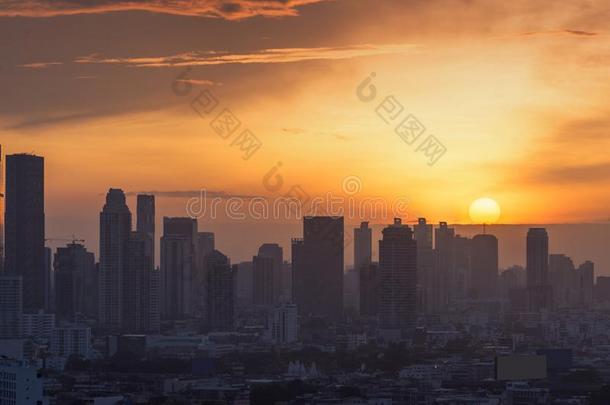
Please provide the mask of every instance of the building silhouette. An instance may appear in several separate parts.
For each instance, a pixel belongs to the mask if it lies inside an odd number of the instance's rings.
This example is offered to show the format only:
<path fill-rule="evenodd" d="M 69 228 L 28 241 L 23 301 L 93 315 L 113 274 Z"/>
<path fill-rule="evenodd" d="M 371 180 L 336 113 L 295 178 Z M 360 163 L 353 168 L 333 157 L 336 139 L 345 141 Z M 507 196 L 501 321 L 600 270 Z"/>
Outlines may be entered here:
<path fill-rule="evenodd" d="M 22 285 L 22 280 L 21 276 L 0 275 L 0 339 L 18 339 L 22 338 L 23 333 L 22 316 L 23 312 L 22 299 L 23 290 Z"/>
<path fill-rule="evenodd" d="M 552 301 L 552 291 L 549 282 L 548 272 L 549 268 L 548 235 L 545 228 L 530 228 L 527 234 L 526 241 L 526 259 L 527 287 L 529 306 L 530 311 L 537 311 L 550 308 Z"/>
<path fill-rule="evenodd" d="M 414 225 L 414 238 L 417 243 L 417 265 L 418 287 L 418 307 L 426 312 L 432 312 L 435 307 L 435 301 L 439 300 L 434 298 L 436 293 L 431 286 L 439 284 L 438 276 L 434 273 L 433 233 L 433 226 L 427 223 L 426 218 L 418 218 L 418 223 Z"/>
<path fill-rule="evenodd" d="M 489 300 L 498 298 L 498 240 L 494 235 L 486 234 L 480 234 L 474 236 L 471 241 L 470 258 L 470 290 L 473 297 L 479 299 L 484 299 Z"/>
<path fill-rule="evenodd" d="M 275 263 L 273 258 L 259 255 L 257 256 L 253 256 L 252 263 L 253 264 L 252 271 L 252 289 L 253 305 L 273 306 L 275 301 L 274 288 Z"/>
<path fill-rule="evenodd" d="M 378 303 L 379 281 L 379 267 L 378 263 L 372 262 L 367 266 L 361 267 L 359 277 L 360 282 L 359 285 L 360 296 L 359 305 L 359 311 L 361 316 L 372 317 L 376 317 L 378 313 Z"/>
<path fill-rule="evenodd" d="M 372 258 L 372 231 L 368 222 L 361 222 L 360 227 L 354 229 L 354 269 L 359 272 L 363 267 L 367 267 L 371 264 Z"/>
<path fill-rule="evenodd" d="M 50 309 L 50 276 L 46 273 L 44 244 L 45 234 L 44 189 L 44 158 L 26 153 L 6 156 L 6 190 L 5 225 L 5 269 L 9 274 L 22 276 L 23 296 L 23 311 L 36 311 L 40 309 Z"/>
<path fill-rule="evenodd" d="M 283 278 L 285 275 L 283 271 L 283 251 L 282 247 L 275 243 L 264 243 L 259 247 L 258 254 L 259 257 L 272 258 L 272 295 L 273 303 L 277 303 L 281 300 L 286 301 L 289 299 L 289 295 L 285 294 L 283 287 L 284 283 Z"/>
<path fill-rule="evenodd" d="M 161 255 L 161 314 L 164 319 L 182 319 L 192 316 L 193 312 L 193 276 L 195 269 L 195 242 L 197 235 L 197 222 L 194 218 L 182 217 L 165 217 L 163 221 L 163 234 L 160 245 Z"/>
<path fill-rule="evenodd" d="M 382 230 L 383 238 L 379 242 L 379 324 L 380 332 L 389 339 L 399 338 L 402 334 L 410 332 L 415 325 L 417 309 L 417 248 L 412 231 L 408 226 L 403 224 L 399 218 L 395 218 L 393 223 Z"/>
<path fill-rule="evenodd" d="M 4 269 L 4 255 L 5 257 L 4 248 L 4 223 L 5 201 L 4 176 L 4 157 L 2 153 L 2 145 L 0 145 L 0 274 Z"/>
<path fill-rule="evenodd" d="M 100 248 L 99 277 L 99 323 L 102 328 L 111 331 L 120 331 L 123 326 L 125 283 L 125 275 L 129 258 L 129 246 L 132 222 L 131 213 L 127 205 L 124 192 L 119 189 L 110 189 L 106 196 L 106 202 L 100 214 Z"/>
<path fill-rule="evenodd" d="M 238 267 L 236 266 L 231 266 L 228 258 L 218 250 L 215 250 L 206 256 L 207 280 L 207 302 L 206 306 L 207 312 L 207 327 L 209 331 L 230 331 L 234 329 L 235 313 L 235 291 Z"/>
<path fill-rule="evenodd" d="M 449 228 L 446 222 L 440 222 L 439 227 L 435 229 L 434 267 L 432 281 L 429 287 L 431 290 L 431 297 L 430 308 L 431 312 L 435 313 L 443 311 L 450 305 L 455 294 L 456 280 L 455 276 L 454 245 L 455 232 L 453 228 Z"/>
<path fill-rule="evenodd" d="M 308 216 L 303 219 L 303 240 L 293 240 L 292 246 L 293 272 L 294 279 L 293 288 L 296 303 L 301 315 L 325 318 L 330 321 L 341 321 L 343 311 L 343 278 L 344 256 L 343 236 L 344 228 L 343 217 L 318 216 L 314 217 Z"/>
<path fill-rule="evenodd" d="M 84 245 L 74 242 L 64 247 L 58 248 L 54 256 L 55 300 L 55 308 L 56 318 L 60 321 L 75 321 L 81 316 L 91 319 L 98 318 L 98 276 L 96 268 L 94 254 L 87 251 Z"/>

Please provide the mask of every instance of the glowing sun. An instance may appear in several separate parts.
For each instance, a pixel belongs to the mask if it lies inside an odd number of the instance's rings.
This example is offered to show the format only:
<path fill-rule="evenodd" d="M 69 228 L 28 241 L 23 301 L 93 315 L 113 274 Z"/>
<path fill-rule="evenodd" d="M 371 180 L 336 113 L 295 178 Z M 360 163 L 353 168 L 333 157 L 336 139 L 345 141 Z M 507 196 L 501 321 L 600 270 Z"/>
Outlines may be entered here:
<path fill-rule="evenodd" d="M 480 198 L 472 202 L 469 209 L 469 215 L 471 219 L 474 223 L 481 224 L 492 224 L 498 221 L 501 214 L 501 210 L 499 204 L 494 200 L 490 198 Z"/>

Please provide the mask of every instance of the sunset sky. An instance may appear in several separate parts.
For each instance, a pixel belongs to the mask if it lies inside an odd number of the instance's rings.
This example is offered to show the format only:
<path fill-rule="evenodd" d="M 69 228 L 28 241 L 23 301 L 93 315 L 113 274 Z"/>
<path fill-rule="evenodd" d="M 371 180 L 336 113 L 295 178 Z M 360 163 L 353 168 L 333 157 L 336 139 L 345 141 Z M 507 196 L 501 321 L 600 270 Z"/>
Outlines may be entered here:
<path fill-rule="evenodd" d="M 7 153 L 32 152 L 46 157 L 47 214 L 57 233 L 82 232 L 83 223 L 95 225 L 107 188 L 119 187 L 128 192 L 157 191 L 160 215 L 184 215 L 185 200 L 202 188 L 227 195 L 269 196 L 261 180 L 277 162 L 282 162 L 283 192 L 296 183 L 312 195 L 341 191 L 343 178 L 354 175 L 361 183 L 359 197 L 408 198 L 411 212 L 438 221 L 469 223 L 468 207 L 478 197 L 492 197 L 502 207 L 501 223 L 545 223 L 608 222 L 610 215 L 610 1 L 524 1 L 252 0 L 54 1 L 46 0 L 0 1 L 0 77 L 3 95 L 0 99 L 0 141 Z M 406 145 L 374 111 L 380 100 L 392 95 L 446 147 L 447 153 L 432 167 L 414 145 Z M 229 108 L 264 145 L 250 160 L 244 160 L 239 150 L 213 132 L 209 124 L 222 108 Z M 189 106 L 194 95 L 206 88 L 220 101 L 219 109 L 205 119 Z M 359 100 L 355 88 L 374 71 L 378 98 L 369 104 Z M 172 82 L 190 66 L 187 81 L 195 86 L 191 95 L 179 96 L 172 91 Z"/>

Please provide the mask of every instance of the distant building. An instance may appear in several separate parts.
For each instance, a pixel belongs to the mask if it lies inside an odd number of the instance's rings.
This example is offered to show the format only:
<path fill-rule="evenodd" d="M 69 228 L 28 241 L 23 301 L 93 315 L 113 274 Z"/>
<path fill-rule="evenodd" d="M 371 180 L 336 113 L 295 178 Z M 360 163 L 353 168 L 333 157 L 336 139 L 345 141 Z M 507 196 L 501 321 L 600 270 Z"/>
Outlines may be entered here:
<path fill-rule="evenodd" d="M 414 238 L 417 243 L 417 254 L 418 298 L 418 304 L 421 309 L 426 312 L 432 312 L 433 308 L 438 307 L 437 297 L 435 299 L 437 292 L 430 286 L 439 285 L 438 275 L 434 274 L 433 232 L 433 226 L 427 223 L 426 218 L 418 218 L 418 222 L 414 227 Z"/>
<path fill-rule="evenodd" d="M 578 293 L 576 304 L 580 307 L 588 308 L 593 304 L 594 298 L 594 279 L 595 281 L 594 263 L 590 261 L 586 261 L 580 265 L 576 271 L 576 275 L 575 286 Z"/>
<path fill-rule="evenodd" d="M 271 336 L 274 343 L 280 345 L 290 344 L 296 342 L 298 339 L 298 311 L 296 305 L 289 303 L 281 303 L 274 308 L 270 322 Z"/>
<path fill-rule="evenodd" d="M 193 315 L 193 280 L 195 261 L 195 241 L 197 233 L 197 221 L 192 218 L 173 218 L 165 217 L 163 222 L 164 226 L 163 235 L 161 239 L 161 314 L 164 319 L 182 319 Z M 200 308 L 204 307 L 202 303 L 198 303 Z"/>
<path fill-rule="evenodd" d="M 248 309 L 254 302 L 254 295 L 253 264 L 250 260 L 246 262 L 242 262 L 238 264 L 237 282 L 236 291 L 237 305 Z"/>
<path fill-rule="evenodd" d="M 23 362 L 17 362 L 4 360 L 0 360 L 0 387 L 3 387 L 0 391 L 0 403 L 10 405 L 36 405 L 44 403 L 43 390 L 43 379 L 35 367 L 32 367 Z"/>
<path fill-rule="evenodd" d="M 45 313 L 42 309 L 35 313 L 25 313 L 22 318 L 23 326 L 23 336 L 26 337 L 45 340 L 45 341 L 49 341 L 54 330 L 56 321 L 55 314 L 51 313 Z"/>
<path fill-rule="evenodd" d="M 0 339 L 20 339 L 23 334 L 22 315 L 23 311 L 22 304 L 22 280 L 21 276 L 16 276 L 0 275 Z"/>
<path fill-rule="evenodd" d="M 370 265 L 372 258 L 372 231 L 368 222 L 361 222 L 360 227 L 354 229 L 354 269 L 359 272 L 364 267 Z"/>
<path fill-rule="evenodd" d="M 471 247 L 471 262 L 470 287 L 473 297 L 480 299 L 498 299 L 498 241 L 495 236 L 486 234 L 476 235 L 472 238 Z"/>
<path fill-rule="evenodd" d="M 86 359 L 91 356 L 91 332 L 89 327 L 74 325 L 57 327 L 53 331 L 50 346 L 50 351 L 53 355 L 61 357 L 68 358 L 71 356 L 78 356 Z"/>
<path fill-rule="evenodd" d="M 50 289 L 48 284 L 50 277 L 46 273 L 44 244 L 45 232 L 44 191 L 44 158 L 26 153 L 6 156 L 6 181 L 5 234 L 5 271 L 11 275 L 18 275 L 22 276 L 23 300 L 23 307 L 25 311 L 36 311 L 40 309 L 49 309 L 50 304 L 49 295 Z"/>
<path fill-rule="evenodd" d="M 100 326 L 109 331 L 120 331 L 123 326 L 124 296 L 124 279 L 129 257 L 128 253 L 132 222 L 131 212 L 126 204 L 125 194 L 119 189 L 110 189 L 107 194 L 105 204 L 100 214 L 100 252 L 99 275 L 99 301 L 98 306 Z"/>
<path fill-rule="evenodd" d="M 453 250 L 454 254 L 453 259 L 453 280 L 450 297 L 453 301 L 466 298 L 471 287 L 472 277 L 471 273 L 472 249 L 472 239 L 459 235 L 455 235 L 453 242 Z"/>
<path fill-rule="evenodd" d="M 565 308 L 570 307 L 573 300 L 574 290 L 573 282 L 575 277 L 575 268 L 572 259 L 563 254 L 549 254 L 549 284 L 552 286 L 554 306 L 557 308 Z"/>
<path fill-rule="evenodd" d="M 96 268 L 94 254 L 87 251 L 84 245 L 73 242 L 64 247 L 58 248 L 54 256 L 55 300 L 55 312 L 59 320 L 76 321 L 78 314 L 90 318 L 97 318 L 98 300 L 98 276 Z"/>
<path fill-rule="evenodd" d="M 155 227 L 156 229 L 155 220 L 155 196 L 151 195 L 139 194 L 137 197 L 137 222 L 136 229 L 139 234 L 146 235 L 152 242 L 152 249 L 151 253 L 152 257 L 151 270 L 154 269 L 155 259 Z"/>
<path fill-rule="evenodd" d="M 343 281 L 344 253 L 343 238 L 344 226 L 343 217 L 330 217 L 326 216 L 312 217 L 303 217 L 303 240 L 293 240 L 293 289 L 296 305 L 303 316 L 323 317 L 331 321 L 341 321 L 343 312 Z"/>
<path fill-rule="evenodd" d="M 274 277 L 276 269 L 275 267 L 274 258 L 262 256 L 253 256 L 252 262 L 253 266 L 252 271 L 253 305 L 271 306 L 275 303 L 274 288 Z"/>
<path fill-rule="evenodd" d="M 376 317 L 378 313 L 379 267 L 378 263 L 371 263 L 367 266 L 360 269 L 360 281 L 359 285 L 360 297 L 360 316 Z"/>
<path fill-rule="evenodd" d="M 413 238 L 412 231 L 407 225 L 403 225 L 400 219 L 396 218 L 393 223 L 382 230 L 383 237 L 379 244 L 379 269 L 380 281 L 379 304 L 379 328 L 383 330 L 409 332 L 415 325 L 416 316 L 417 264 L 417 251 L 416 242 Z"/>
<path fill-rule="evenodd" d="M 446 222 L 440 222 L 439 227 L 435 229 L 434 272 L 431 285 L 428 287 L 431 291 L 431 295 L 430 306 L 431 312 L 440 312 L 445 311 L 452 300 L 454 293 L 453 289 L 455 285 L 454 252 L 454 244 L 455 232 L 453 228 L 449 228 Z"/>
<path fill-rule="evenodd" d="M 276 303 L 282 300 L 286 301 L 289 298 L 283 290 L 283 277 L 284 275 L 282 270 L 283 266 L 283 251 L 282 247 L 275 243 L 264 243 L 259 247 L 258 256 L 270 258 L 272 259 L 272 290 L 273 302 Z"/>
<path fill-rule="evenodd" d="M 206 261 L 207 275 L 207 323 L 209 331 L 230 331 L 234 329 L 235 301 L 235 290 L 238 267 L 230 265 L 229 259 L 223 254 L 216 250 L 207 255 Z"/>
<path fill-rule="evenodd" d="M 545 228 L 530 228 L 527 235 L 526 246 L 526 257 L 527 285 L 529 306 L 530 310 L 535 311 L 550 308 L 552 301 L 552 291 L 549 282 L 548 272 L 549 268 L 548 239 L 548 235 Z"/>

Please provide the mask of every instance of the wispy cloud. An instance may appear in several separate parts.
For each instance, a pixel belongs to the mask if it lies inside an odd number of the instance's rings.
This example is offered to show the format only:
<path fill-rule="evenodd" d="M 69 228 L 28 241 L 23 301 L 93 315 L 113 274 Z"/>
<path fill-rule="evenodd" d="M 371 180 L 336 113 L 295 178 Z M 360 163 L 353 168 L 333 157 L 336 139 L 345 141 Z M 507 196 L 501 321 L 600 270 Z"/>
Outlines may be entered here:
<path fill-rule="evenodd" d="M 520 36 L 528 36 L 551 35 L 564 35 L 586 37 L 591 37 L 601 35 L 597 32 L 579 30 L 569 29 L 564 29 L 562 30 L 538 31 L 524 32 L 517 35 Z"/>
<path fill-rule="evenodd" d="M 0 16 L 49 17 L 67 15 L 101 13 L 138 10 L 156 13 L 190 16 L 197 16 L 221 18 L 236 20 L 258 16 L 272 17 L 293 16 L 298 14 L 298 7 L 320 2 L 325 0 L 185 0 L 93 0 L 0 0 Z"/>
<path fill-rule="evenodd" d="M 62 62 L 34 62 L 36 63 L 31 63 L 18 65 L 18 67 L 24 68 L 35 69 L 44 69 L 50 67 L 50 66 L 61 65 L 64 63 Z"/>
<path fill-rule="evenodd" d="M 122 65 L 134 67 L 175 67 L 233 64 L 264 64 L 297 62 L 315 60 L 327 60 L 348 59 L 360 57 L 409 52 L 415 51 L 418 46 L 413 44 L 389 45 L 374 45 L 364 44 L 344 47 L 287 48 L 264 49 L 248 53 L 232 53 L 221 51 L 192 52 L 166 56 L 148 57 L 111 58 L 95 54 L 77 58 L 74 62 L 86 64 L 107 64 Z"/>

